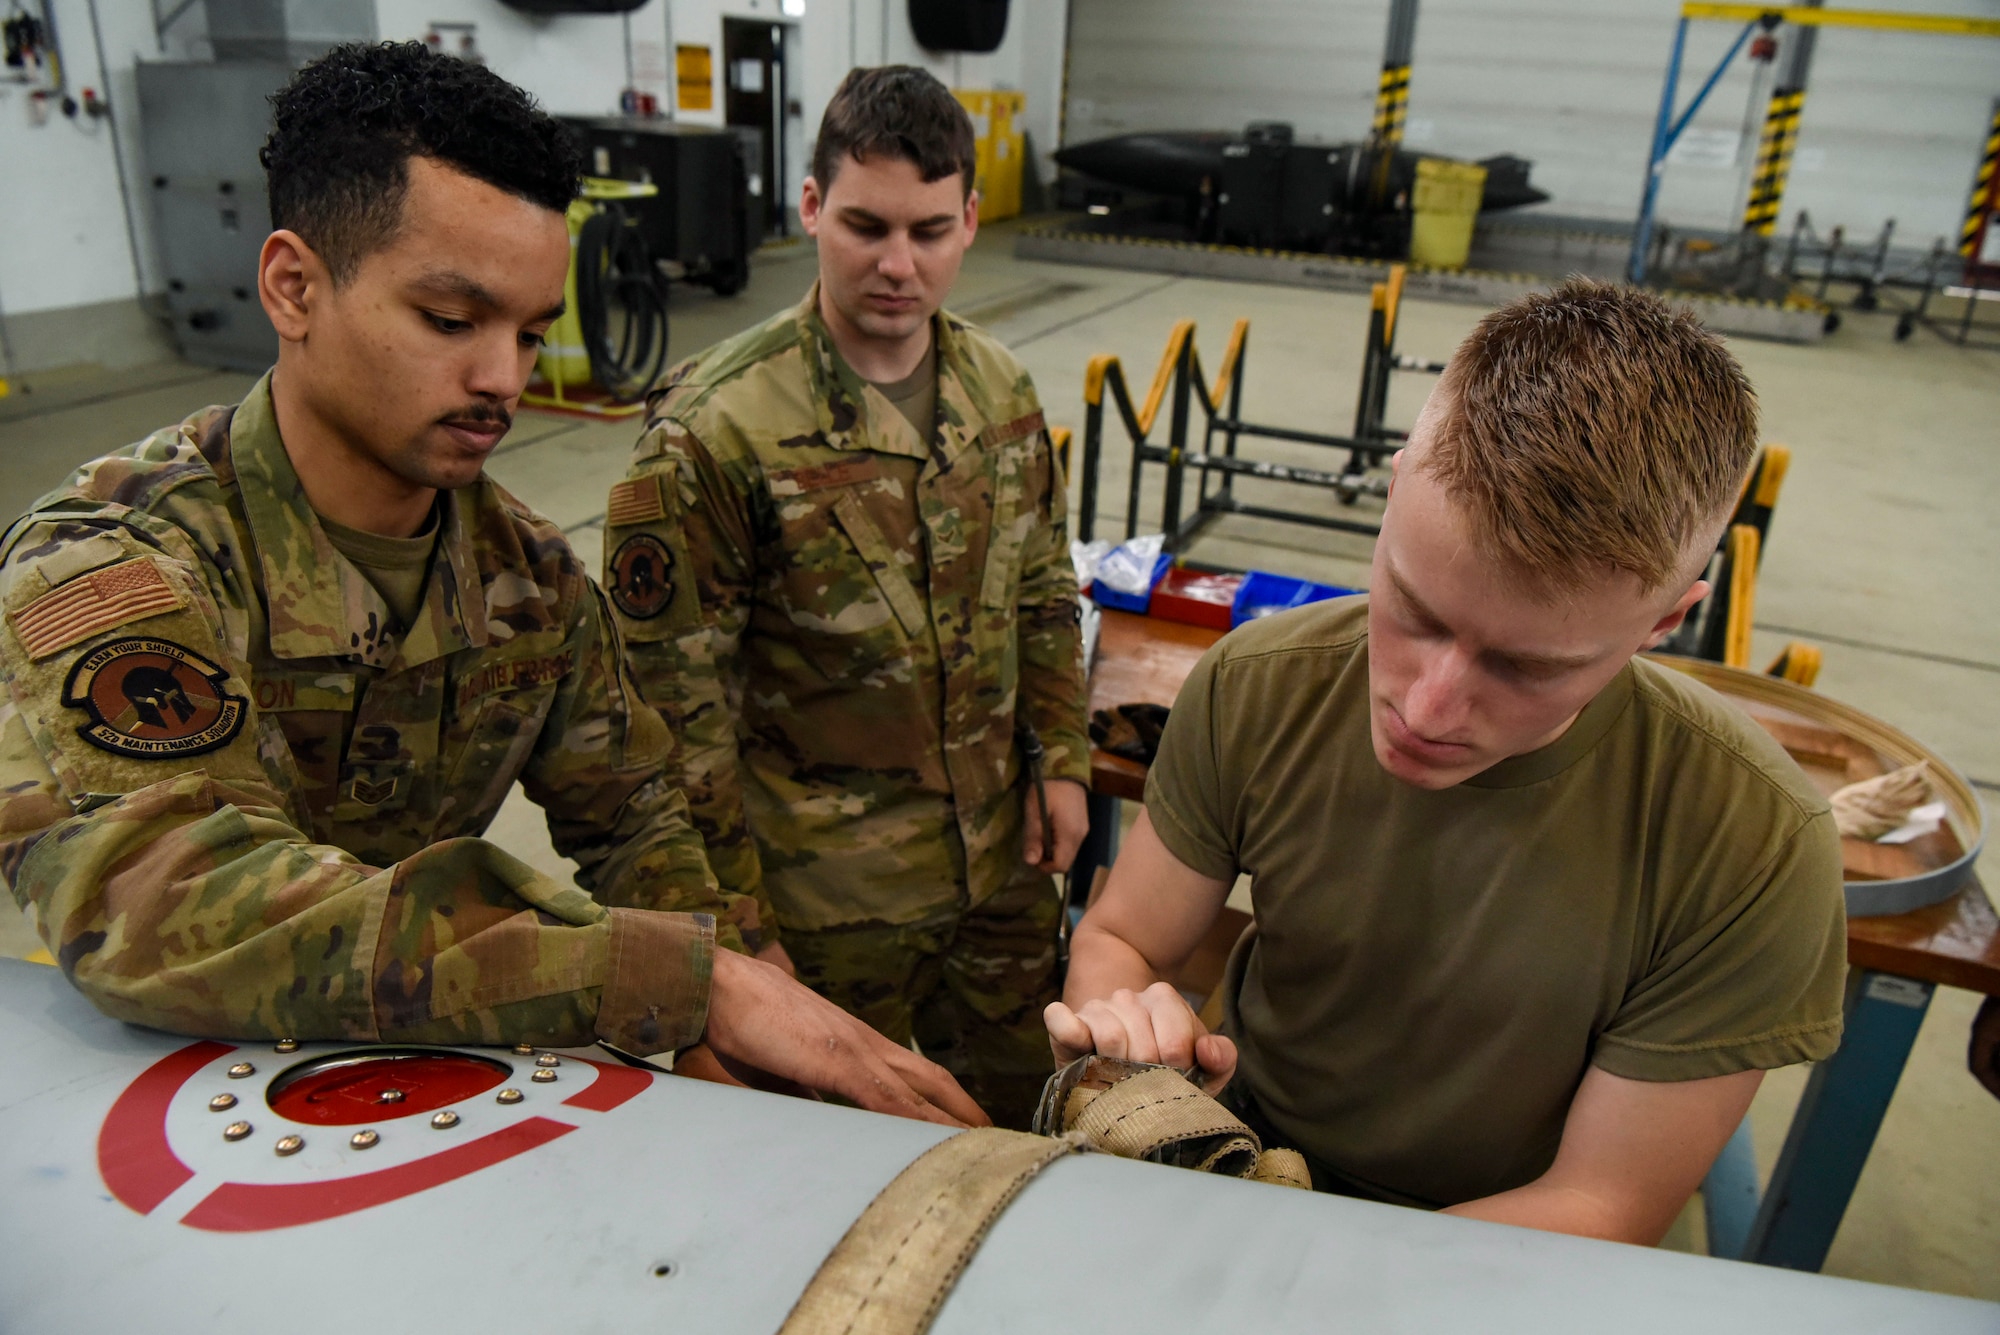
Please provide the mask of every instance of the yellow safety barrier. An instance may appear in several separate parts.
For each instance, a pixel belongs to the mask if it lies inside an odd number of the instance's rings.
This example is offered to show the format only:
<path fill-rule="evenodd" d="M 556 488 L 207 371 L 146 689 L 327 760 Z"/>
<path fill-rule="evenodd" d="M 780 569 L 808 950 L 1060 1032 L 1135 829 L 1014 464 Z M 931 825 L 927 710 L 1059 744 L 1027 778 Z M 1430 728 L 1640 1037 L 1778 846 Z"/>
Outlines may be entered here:
<path fill-rule="evenodd" d="M 1765 675 L 1776 677 L 1807 687 L 1814 686 L 1823 662 L 1822 651 L 1816 646 L 1802 642 L 1795 641 L 1788 644 L 1766 670 Z"/>
<path fill-rule="evenodd" d="M 1754 600 L 1760 542 L 1757 530 L 1745 523 L 1732 526 L 1729 535 L 1729 555 L 1730 605 L 1724 645 L 1724 664 L 1739 668 L 1748 668 L 1754 615 Z"/>
<path fill-rule="evenodd" d="M 1753 503 L 1767 508 L 1774 507 L 1791 461 L 1792 453 L 1788 447 L 1780 444 L 1767 444 L 1764 449 L 1761 464 L 1756 475 Z"/>
<path fill-rule="evenodd" d="M 1182 320 L 1173 327 L 1144 403 L 1132 416 L 1141 436 L 1150 434 L 1184 348 L 1195 336 L 1196 326 L 1193 320 Z M 1219 404 L 1233 382 L 1249 328 L 1248 319 L 1240 318 L 1235 321 L 1213 389 L 1208 392 L 1209 404 Z M 1122 362 L 1116 354 L 1099 354 L 1087 364 L 1084 385 L 1084 399 L 1087 405 L 1102 406 L 1107 376 L 1115 368 L 1123 379 Z"/>

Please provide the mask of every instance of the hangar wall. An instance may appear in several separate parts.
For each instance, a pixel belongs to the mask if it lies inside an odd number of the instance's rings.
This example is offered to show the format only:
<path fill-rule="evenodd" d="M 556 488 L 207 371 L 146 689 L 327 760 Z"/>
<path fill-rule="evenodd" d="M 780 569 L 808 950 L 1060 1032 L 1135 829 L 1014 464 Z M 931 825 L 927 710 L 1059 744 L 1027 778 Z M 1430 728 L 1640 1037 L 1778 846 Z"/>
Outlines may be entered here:
<path fill-rule="evenodd" d="M 81 115 L 30 126 L 24 87 L 0 81 L 0 187 L 0 282 L 0 301 L 17 373 L 83 361 L 122 366 L 171 354 L 163 330 L 141 310 L 140 294 L 161 291 L 140 153 L 134 68 L 138 61 L 202 58 L 209 54 L 202 8 L 197 4 L 159 37 L 148 0 L 53 0 L 53 12 L 72 87 L 106 89 L 121 136 L 133 216 L 129 231 L 110 123 Z M 894 61 L 924 65 L 952 86 L 1025 90 L 1028 124 L 1044 180 L 1053 177 L 1068 0 L 1014 0 L 1006 41 L 989 56 L 924 52 L 909 31 L 905 0 L 804 0 L 788 15 L 782 0 L 652 0 L 628 16 L 529 17 L 494 0 L 376 0 L 377 33 L 385 39 L 422 38 L 433 23 L 473 23 L 486 62 L 561 114 L 611 113 L 627 77 L 626 25 L 630 27 L 633 83 L 673 109 L 673 50 L 680 43 L 708 45 L 720 80 L 723 18 L 765 19 L 785 25 L 802 114 L 791 123 L 782 196 L 795 205 L 810 139 L 828 97 L 850 65 Z M 673 112 L 695 122 L 722 122 L 720 87 L 711 112 Z M 101 33 L 104 59 L 99 67 L 96 35 Z"/>
<path fill-rule="evenodd" d="M 1675 0 L 1421 0 L 1411 82 L 1408 138 L 1412 146 L 1470 158 L 1509 150 L 1535 161 L 1534 181 L 1553 196 L 1543 211 L 1629 221 L 1636 211 L 1678 5 Z M 1336 139 L 1359 137 L 1369 124 L 1387 22 L 1387 0 L 1241 0 L 1223 7 L 1202 0 L 1074 0 L 1065 143 L 1138 130 L 1238 128 L 1251 119 L 1290 119 L 1301 133 Z M 1822 230 L 1833 222 L 1872 235 L 1886 217 L 1898 219 L 1898 243 L 1919 246 L 1956 231 L 1994 97 L 2000 94 L 2000 41 L 1827 28 L 1817 45 L 1784 222 L 1806 207 Z M 1749 62 L 1739 58 L 1692 126 L 1698 132 L 1666 174 L 1661 216 L 1682 225 L 1734 227 L 1744 152 L 1753 152 L 1760 104 L 1746 150 L 1734 150 L 1751 89 Z M 1681 93 L 1684 102 L 1736 35 L 1733 23 L 1693 23 Z M 1865 8 L 2000 16 L 2000 0 L 1869 0 Z"/>

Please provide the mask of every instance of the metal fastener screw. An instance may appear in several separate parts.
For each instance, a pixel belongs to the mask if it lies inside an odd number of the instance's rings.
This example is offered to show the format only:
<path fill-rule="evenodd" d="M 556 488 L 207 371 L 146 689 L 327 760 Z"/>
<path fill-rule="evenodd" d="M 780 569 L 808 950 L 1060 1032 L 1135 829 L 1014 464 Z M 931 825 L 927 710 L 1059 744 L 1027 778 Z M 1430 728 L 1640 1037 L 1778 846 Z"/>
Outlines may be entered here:
<path fill-rule="evenodd" d="M 297 1153 L 305 1146 L 302 1138 L 296 1135 L 287 1135 L 274 1143 L 274 1152 L 280 1156 L 289 1156 Z"/>
<path fill-rule="evenodd" d="M 496 1096 L 496 1102 L 505 1105 L 511 1105 L 521 1103 L 524 1098 L 523 1092 L 515 1088 L 508 1088 L 500 1091 Z"/>
<path fill-rule="evenodd" d="M 523 1042 L 515 1044 L 513 1051 L 518 1055 L 532 1055 L 534 1051 L 534 1046 L 529 1043 Z"/>
<path fill-rule="evenodd" d="M 536 1057 L 536 1066 L 546 1068 L 554 1068 L 560 1066 L 562 1060 L 553 1053 L 545 1053 Z"/>
<path fill-rule="evenodd" d="M 550 1069 L 542 1068 L 534 1070 L 530 1079 L 537 1083 L 550 1083 L 557 1080 L 557 1073 Z"/>
<path fill-rule="evenodd" d="M 278 1040 L 274 1045 L 274 1052 L 281 1054 L 289 1054 L 298 1051 L 300 1044 L 298 1040 L 289 1038 Z"/>
<path fill-rule="evenodd" d="M 249 1077 L 255 1073 L 255 1066 L 248 1062 L 241 1062 L 228 1067 L 227 1074 L 229 1078 L 238 1079 Z"/>
<path fill-rule="evenodd" d="M 237 1121 L 226 1126 L 223 1132 L 224 1139 L 232 1142 L 242 1140 L 252 1132 L 252 1125 L 246 1121 Z"/>
<path fill-rule="evenodd" d="M 387 1104 L 399 1103 L 405 1099 L 405 1093 L 399 1089 L 390 1088 L 382 1090 L 378 1097 L 379 1102 Z"/>
<path fill-rule="evenodd" d="M 371 1129 L 367 1129 L 355 1133 L 350 1139 L 350 1146 L 357 1150 L 365 1150 L 373 1147 L 378 1144 L 380 1138 L 377 1132 Z"/>
<path fill-rule="evenodd" d="M 458 1125 L 460 1119 L 454 1111 L 445 1110 L 434 1114 L 430 1121 L 430 1125 L 435 1129 L 449 1129 Z"/>
<path fill-rule="evenodd" d="M 233 1108 L 238 1101 L 233 1094 L 223 1093 L 211 1098 L 208 1103 L 209 1111 L 220 1112 Z"/>

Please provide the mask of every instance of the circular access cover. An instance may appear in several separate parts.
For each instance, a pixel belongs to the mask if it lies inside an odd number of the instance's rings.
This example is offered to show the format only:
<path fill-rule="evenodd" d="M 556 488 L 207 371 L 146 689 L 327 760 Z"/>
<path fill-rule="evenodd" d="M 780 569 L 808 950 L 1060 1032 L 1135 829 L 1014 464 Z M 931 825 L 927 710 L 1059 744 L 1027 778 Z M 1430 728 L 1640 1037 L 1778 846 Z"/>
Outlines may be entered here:
<path fill-rule="evenodd" d="M 472 1098 L 505 1082 L 514 1072 L 502 1061 L 460 1052 L 419 1049 L 376 1049 L 315 1058 L 286 1070 L 272 1081 L 265 1097 L 273 1111 L 290 1121 L 313 1125 L 356 1125 L 426 1114 Z"/>

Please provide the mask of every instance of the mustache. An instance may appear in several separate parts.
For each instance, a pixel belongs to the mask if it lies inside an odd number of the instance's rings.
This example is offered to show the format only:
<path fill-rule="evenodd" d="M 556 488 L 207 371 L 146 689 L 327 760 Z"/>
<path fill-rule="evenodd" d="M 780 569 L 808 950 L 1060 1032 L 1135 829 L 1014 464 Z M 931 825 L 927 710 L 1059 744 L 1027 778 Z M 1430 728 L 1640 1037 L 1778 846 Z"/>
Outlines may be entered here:
<path fill-rule="evenodd" d="M 504 406 L 492 403 L 475 403 L 441 416 L 438 421 L 442 423 L 496 423 L 504 430 L 511 429 L 513 416 Z"/>

